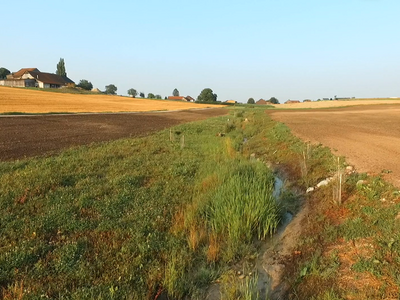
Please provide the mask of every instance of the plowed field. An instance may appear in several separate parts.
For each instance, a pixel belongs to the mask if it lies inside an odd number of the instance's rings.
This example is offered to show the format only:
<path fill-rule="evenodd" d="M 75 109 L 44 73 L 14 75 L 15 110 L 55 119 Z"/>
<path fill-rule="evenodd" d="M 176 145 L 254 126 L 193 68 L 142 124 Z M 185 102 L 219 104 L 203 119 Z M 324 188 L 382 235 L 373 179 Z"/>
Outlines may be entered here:
<path fill-rule="evenodd" d="M 72 146 L 84 145 L 96 142 L 110 141 L 121 138 L 143 136 L 162 129 L 182 123 L 205 119 L 211 117 L 227 114 L 229 110 L 221 108 L 212 109 L 192 110 L 169 112 L 106 114 L 72 115 L 17 116 L 6 116 L 0 117 L 0 161 L 18 159 L 26 157 L 38 156 L 50 154 Z"/>
<path fill-rule="evenodd" d="M 56 93 L 18 88 L 0 87 L 0 113 L 18 112 L 29 113 L 69 112 L 116 112 L 149 111 L 174 110 L 178 110 L 196 108 L 203 108 L 210 107 L 210 105 L 176 101 L 154 100 L 105 95 Z"/>
<path fill-rule="evenodd" d="M 377 105 L 359 106 L 343 108 L 334 108 L 326 110 L 266 110 L 274 119 L 284 123 L 290 127 L 293 133 L 304 140 L 322 144 L 331 148 L 335 154 L 345 156 L 348 162 L 354 165 L 359 172 L 381 173 L 383 170 L 392 172 L 383 176 L 397 187 L 400 187 L 400 105 L 393 105 Z"/>

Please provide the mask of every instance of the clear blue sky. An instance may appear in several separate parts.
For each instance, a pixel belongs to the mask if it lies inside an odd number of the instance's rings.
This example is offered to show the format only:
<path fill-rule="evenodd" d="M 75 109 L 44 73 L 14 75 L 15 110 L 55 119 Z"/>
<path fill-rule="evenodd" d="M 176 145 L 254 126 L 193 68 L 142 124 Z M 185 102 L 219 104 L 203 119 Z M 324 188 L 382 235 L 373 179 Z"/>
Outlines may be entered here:
<path fill-rule="evenodd" d="M 205 0 L 201 1 L 159 0 L 129 1 L 125 0 L 99 1 L 72 0 L 68 1 L 19 0 L 2 5 L 2 29 L 0 33 L 0 65 L 14 72 L 21 68 L 36 67 L 44 72 L 55 72 L 57 63 L 61 57 L 65 59 L 67 75 L 77 83 L 82 79 L 87 79 L 102 91 L 110 82 L 118 87 L 117 93 L 126 95 L 129 88 L 134 88 L 140 92 L 160 94 L 164 97 L 172 94 L 173 89 L 177 88 L 181 95 L 197 97 L 203 88 L 210 87 L 218 96 L 218 100 L 234 99 L 245 103 L 249 97 L 269 99 L 273 95 L 283 102 L 289 99 L 299 100 L 338 96 L 373 97 L 400 96 L 400 25 L 399 20 L 400 0 L 228 0 Z"/>

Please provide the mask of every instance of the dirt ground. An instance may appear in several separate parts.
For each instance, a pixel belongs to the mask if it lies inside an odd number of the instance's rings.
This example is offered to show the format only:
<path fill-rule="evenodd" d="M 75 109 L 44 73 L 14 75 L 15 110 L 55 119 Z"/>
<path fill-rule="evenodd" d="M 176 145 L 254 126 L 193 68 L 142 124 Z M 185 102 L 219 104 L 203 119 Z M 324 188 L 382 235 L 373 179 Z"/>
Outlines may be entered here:
<path fill-rule="evenodd" d="M 304 140 L 314 143 L 320 143 L 331 148 L 335 155 L 345 156 L 348 163 L 354 165 L 359 172 L 367 172 L 375 174 L 380 173 L 385 170 L 384 178 L 396 186 L 400 187 L 400 104 L 388 104 L 386 105 L 376 105 L 360 106 L 322 110 L 268 110 L 266 111 L 273 119 L 284 123 L 290 127 L 293 133 Z"/>
<path fill-rule="evenodd" d="M 113 140 L 121 138 L 142 136 L 182 123 L 206 119 L 207 118 L 227 114 L 229 110 L 222 108 L 214 108 L 210 109 L 201 109 L 170 112 L 103 114 L 98 114 L 23 116 L 0 116 L 0 161 L 12 160 L 36 156 L 47 155 L 72 146 L 84 145 L 96 142 L 100 142 Z"/>

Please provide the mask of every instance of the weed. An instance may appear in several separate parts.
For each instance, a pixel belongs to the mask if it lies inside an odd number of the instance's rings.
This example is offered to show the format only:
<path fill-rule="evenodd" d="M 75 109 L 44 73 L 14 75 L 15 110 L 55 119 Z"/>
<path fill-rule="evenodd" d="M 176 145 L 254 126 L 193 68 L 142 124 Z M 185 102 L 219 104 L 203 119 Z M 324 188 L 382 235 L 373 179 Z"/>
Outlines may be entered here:
<path fill-rule="evenodd" d="M 352 267 L 353 270 L 357 272 L 365 272 L 365 271 L 369 272 L 375 276 L 379 277 L 382 276 L 381 270 L 379 264 L 383 263 L 382 262 L 378 260 L 373 258 L 369 259 L 364 259 L 366 258 L 361 257 Z"/>
<path fill-rule="evenodd" d="M 237 118 L 242 118 L 244 115 L 244 111 L 235 111 L 234 113 L 234 117 Z"/>
<path fill-rule="evenodd" d="M 332 289 L 328 291 L 326 291 L 322 294 L 316 297 L 312 297 L 311 300 L 342 300 L 344 299 L 339 296 L 338 297 L 337 293 Z"/>
<path fill-rule="evenodd" d="M 228 121 L 225 125 L 224 131 L 225 133 L 229 133 L 235 130 L 236 128 L 236 126 L 234 122 L 232 121 Z"/>
<path fill-rule="evenodd" d="M 258 274 L 245 275 L 239 276 L 231 271 L 223 275 L 221 279 L 221 299 L 227 299 L 250 300 L 259 300 L 260 296 L 258 288 Z"/>

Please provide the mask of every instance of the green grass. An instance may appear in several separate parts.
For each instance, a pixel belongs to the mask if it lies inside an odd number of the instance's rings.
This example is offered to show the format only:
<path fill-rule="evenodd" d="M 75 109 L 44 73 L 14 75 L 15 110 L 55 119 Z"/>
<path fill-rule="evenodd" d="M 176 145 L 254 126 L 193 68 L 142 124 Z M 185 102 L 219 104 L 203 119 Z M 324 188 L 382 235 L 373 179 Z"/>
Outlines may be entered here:
<path fill-rule="evenodd" d="M 365 288 L 359 289 L 347 289 L 335 288 L 334 297 L 356 297 L 353 299 L 374 299 L 392 297 L 400 287 L 399 277 L 400 261 L 397 256 L 400 252 L 399 237 L 400 222 L 395 218 L 400 212 L 399 195 L 394 187 L 382 180 L 380 176 L 368 176 L 364 174 L 354 174 L 347 177 L 344 186 L 346 198 L 341 206 L 326 200 L 331 191 L 327 188 L 316 193 L 312 196 L 313 207 L 311 214 L 313 214 L 312 221 L 306 228 L 302 236 L 301 252 L 306 253 L 297 263 L 297 279 L 296 288 L 302 296 L 313 295 L 317 292 L 321 295 L 329 295 L 330 286 L 338 286 L 335 282 L 341 278 L 341 274 L 335 271 L 343 263 L 347 264 L 349 260 L 353 262 L 345 268 L 347 281 L 357 281 L 359 276 L 366 276 L 376 284 L 379 288 L 367 284 Z M 332 249 L 347 259 L 340 259 L 336 256 L 328 255 Z M 365 180 L 363 184 L 355 184 L 361 179 Z M 315 253 L 320 253 L 319 257 L 315 257 Z M 314 255 L 310 255 L 310 248 Z M 330 268 L 333 272 L 327 272 Z"/>
<path fill-rule="evenodd" d="M 216 134 L 224 132 L 227 116 L 179 126 L 174 129 L 185 136 L 185 140 L 170 141 L 169 129 L 145 138 L 123 140 L 71 149 L 52 157 L 0 163 L 0 292 L 3 299 L 38 299 L 44 297 L 62 299 L 153 299 L 160 294 L 167 294 L 178 299 L 188 296 L 201 299 L 205 288 L 232 263 L 254 250 L 253 239 L 261 239 L 274 232 L 280 217 L 280 207 L 270 195 L 273 185 L 273 174 L 261 161 L 250 161 L 244 149 L 244 138 L 262 132 L 262 123 L 255 122 L 255 115 L 244 112 L 242 116 L 230 116 L 236 126 L 222 138 Z M 246 116 L 250 120 L 245 124 Z"/>
<path fill-rule="evenodd" d="M 226 299 L 258 299 L 260 295 L 256 287 L 256 275 L 240 280 L 231 267 L 257 255 L 257 240 L 264 239 L 274 233 L 283 213 L 289 211 L 295 214 L 306 200 L 310 209 L 301 226 L 305 230 L 299 238 L 298 254 L 286 258 L 285 278 L 291 287 L 286 299 L 372 299 L 393 297 L 400 288 L 400 220 L 400 192 L 377 175 L 355 174 L 344 177 L 342 205 L 334 201 L 332 184 L 304 196 L 305 189 L 334 174 L 337 168 L 337 160 L 326 146 L 308 144 L 293 136 L 285 125 L 271 121 L 264 113 L 264 109 L 233 107 L 230 115 L 174 127 L 172 142 L 169 129 L 144 138 L 122 140 L 71 149 L 52 157 L 0 163 L 0 298 L 9 299 L 153 299 L 162 295 L 177 299 L 204 299 L 204 293 L 210 283 L 217 280 L 221 281 L 221 291 Z M 372 287 L 345 289 L 338 284 L 344 263 L 343 256 L 352 259 L 346 270 L 354 281 L 365 276 L 381 283 L 377 289 Z M 286 188 L 277 203 L 271 196 L 275 175 L 266 165 L 271 165 L 285 181 Z"/>

